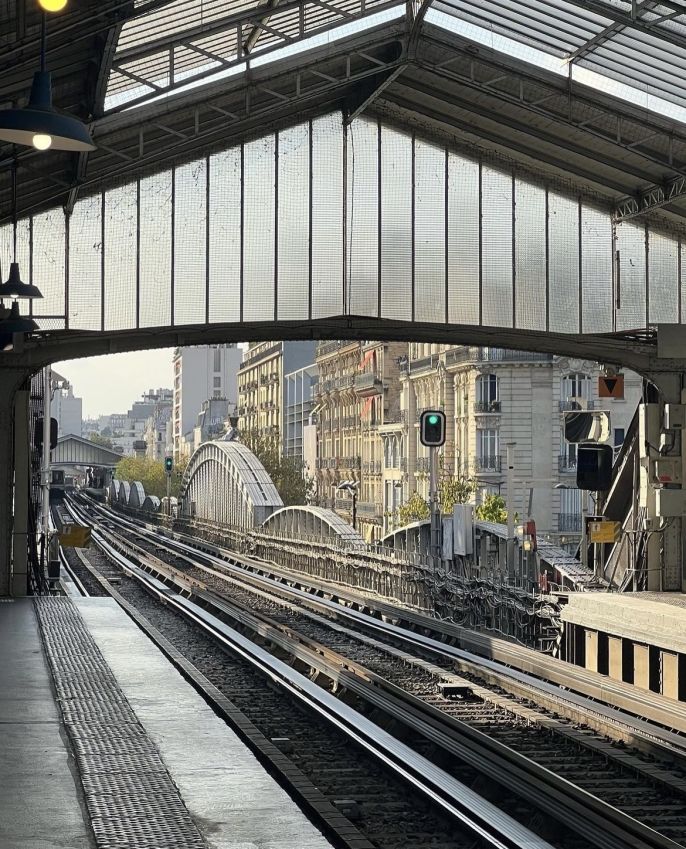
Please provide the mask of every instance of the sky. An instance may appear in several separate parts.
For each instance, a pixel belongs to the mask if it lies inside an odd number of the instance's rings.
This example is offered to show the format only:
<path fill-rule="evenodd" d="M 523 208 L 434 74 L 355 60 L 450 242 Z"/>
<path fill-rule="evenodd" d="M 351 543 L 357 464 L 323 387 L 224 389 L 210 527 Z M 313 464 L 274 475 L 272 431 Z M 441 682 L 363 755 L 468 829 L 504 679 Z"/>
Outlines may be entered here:
<path fill-rule="evenodd" d="M 149 389 L 173 388 L 172 360 L 173 348 L 115 354 L 57 363 L 53 367 L 59 374 L 72 383 L 75 396 L 83 398 L 83 418 L 92 418 L 102 414 L 127 412 L 133 402 Z"/>

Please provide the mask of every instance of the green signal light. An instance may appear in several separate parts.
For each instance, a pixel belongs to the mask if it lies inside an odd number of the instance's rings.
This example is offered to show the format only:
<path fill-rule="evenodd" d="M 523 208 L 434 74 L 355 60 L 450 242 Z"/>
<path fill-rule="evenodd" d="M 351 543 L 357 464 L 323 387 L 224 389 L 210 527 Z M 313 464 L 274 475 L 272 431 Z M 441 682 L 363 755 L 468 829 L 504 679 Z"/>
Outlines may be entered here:
<path fill-rule="evenodd" d="M 438 424 L 440 418 L 436 415 L 432 415 L 428 417 L 429 424 L 434 425 Z"/>

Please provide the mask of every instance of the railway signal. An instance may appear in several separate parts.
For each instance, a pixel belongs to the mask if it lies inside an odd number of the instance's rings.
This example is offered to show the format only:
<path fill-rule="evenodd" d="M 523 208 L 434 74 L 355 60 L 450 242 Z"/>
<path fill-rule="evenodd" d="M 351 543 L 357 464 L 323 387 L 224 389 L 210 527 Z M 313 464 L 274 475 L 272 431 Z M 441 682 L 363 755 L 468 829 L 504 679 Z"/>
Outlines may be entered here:
<path fill-rule="evenodd" d="M 445 443 L 446 435 L 446 417 L 444 412 L 435 410 L 426 410 L 421 414 L 420 421 L 420 440 L 423 445 L 429 447 L 440 447 Z"/>

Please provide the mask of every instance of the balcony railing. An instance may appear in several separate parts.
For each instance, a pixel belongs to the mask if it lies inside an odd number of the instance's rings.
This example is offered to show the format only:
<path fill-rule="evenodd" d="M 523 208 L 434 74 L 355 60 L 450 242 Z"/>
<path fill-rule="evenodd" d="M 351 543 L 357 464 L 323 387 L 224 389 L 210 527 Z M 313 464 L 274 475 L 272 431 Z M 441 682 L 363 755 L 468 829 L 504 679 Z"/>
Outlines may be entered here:
<path fill-rule="evenodd" d="M 382 513 L 382 505 L 374 502 L 357 502 L 357 511 L 358 515 L 367 516 L 380 516 Z"/>
<path fill-rule="evenodd" d="M 558 516 L 558 532 L 581 533 L 582 521 L 582 517 L 577 513 L 560 513 Z"/>
<path fill-rule="evenodd" d="M 245 360 L 239 365 L 239 370 L 244 370 L 251 367 L 260 362 L 280 352 L 282 348 L 282 343 L 279 342 L 258 354 L 251 355 L 249 351 L 247 352 Z"/>
<path fill-rule="evenodd" d="M 560 411 L 574 411 L 576 410 L 581 411 L 585 409 L 590 410 L 594 410 L 594 404 L 593 400 L 576 397 L 569 397 L 558 402 Z"/>
<path fill-rule="evenodd" d="M 373 461 L 364 461 L 362 464 L 362 472 L 369 474 L 381 474 L 382 468 L 382 461 L 378 460 Z"/>
<path fill-rule="evenodd" d="M 502 463 L 502 457 L 498 455 L 482 455 L 474 458 L 473 463 L 473 468 L 476 473 L 498 473 L 501 471 Z"/>
<path fill-rule="evenodd" d="M 498 399 L 493 401 L 488 401 L 476 402 L 474 405 L 474 413 L 501 413 L 501 403 Z"/>
<path fill-rule="evenodd" d="M 417 458 L 416 465 L 416 471 L 419 473 L 428 473 L 430 470 L 430 458 L 426 457 Z"/>
<path fill-rule="evenodd" d="M 359 374 L 354 376 L 354 388 L 357 394 L 365 396 L 370 396 L 382 393 L 384 388 L 382 380 L 375 373 Z"/>
<path fill-rule="evenodd" d="M 553 354 L 532 352 L 523 352 L 493 347 L 465 346 L 446 352 L 445 357 L 446 365 L 465 364 L 476 362 L 552 362 Z"/>
<path fill-rule="evenodd" d="M 577 465 L 577 461 L 576 457 L 571 457 L 563 454 L 558 456 L 558 468 L 559 472 L 572 472 L 576 471 Z"/>

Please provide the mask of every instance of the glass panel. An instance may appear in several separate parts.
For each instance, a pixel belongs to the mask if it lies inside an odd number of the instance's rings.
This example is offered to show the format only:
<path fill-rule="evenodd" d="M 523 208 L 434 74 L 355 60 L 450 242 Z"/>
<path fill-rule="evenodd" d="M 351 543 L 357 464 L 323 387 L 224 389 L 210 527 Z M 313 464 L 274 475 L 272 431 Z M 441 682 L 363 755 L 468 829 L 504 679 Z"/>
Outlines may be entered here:
<path fill-rule="evenodd" d="M 415 317 L 416 321 L 445 322 L 445 174 L 446 160 L 445 151 L 416 140 L 415 145 Z"/>
<path fill-rule="evenodd" d="M 304 124 L 279 133 L 278 182 L 278 318 L 284 320 L 309 318 L 309 124 Z"/>
<path fill-rule="evenodd" d="M 172 321 L 171 296 L 171 268 L 172 178 L 170 170 L 140 181 L 140 326 L 144 327 L 169 325 Z"/>
<path fill-rule="evenodd" d="M 357 315 L 378 315 L 378 310 L 378 136 L 377 123 L 357 118 L 348 129 L 348 235 L 349 313 Z"/>
<path fill-rule="evenodd" d="M 546 326 L 546 191 L 521 180 L 516 180 L 515 187 L 516 196 L 515 241 L 516 272 L 515 277 L 515 326 L 525 329 L 544 330 Z"/>
<path fill-rule="evenodd" d="M 244 283 L 244 321 L 268 321 L 274 319 L 274 295 L 275 279 L 274 268 L 275 234 L 275 140 L 274 135 L 245 144 L 244 149 Z"/>
<path fill-rule="evenodd" d="M 617 226 L 617 249 L 619 253 L 619 308 L 616 322 L 618 331 L 637 329 L 645 327 L 646 309 L 646 280 L 645 227 L 630 223 L 624 223 Z"/>
<path fill-rule="evenodd" d="M 342 314 L 343 308 L 343 133 L 341 112 L 312 121 L 312 314 L 314 318 Z"/>
<path fill-rule="evenodd" d="M 211 322 L 227 322 L 240 320 L 240 275 L 241 223 L 240 148 L 236 147 L 210 157 L 209 240 L 209 317 Z"/>
<path fill-rule="evenodd" d="M 578 202 L 549 191 L 549 215 L 548 219 L 549 239 L 549 331 L 561 333 L 579 333 L 579 247 Z"/>
<path fill-rule="evenodd" d="M 412 170 L 412 137 L 382 126 L 381 135 L 381 265 L 382 317 L 399 320 L 412 320 L 412 201 L 411 192 Z"/>
<path fill-rule="evenodd" d="M 480 267 L 479 244 L 479 164 L 450 152 L 448 159 L 448 263 L 449 319 L 450 323 L 467 324 L 479 324 L 479 283 Z"/>
<path fill-rule="evenodd" d="M 511 327 L 513 318 L 512 311 L 513 259 L 512 236 L 512 179 L 511 175 L 496 171 L 486 166 L 482 166 L 482 321 L 484 325 Z"/>
<path fill-rule="evenodd" d="M 174 250 L 174 325 L 204 323 L 206 319 L 206 205 L 207 177 L 206 160 L 202 159 L 176 168 L 175 173 Z"/>
<path fill-rule="evenodd" d="M 607 213 L 582 205 L 582 333 L 599 333 L 612 332 L 612 238 L 610 217 Z"/>
<path fill-rule="evenodd" d="M 675 239 L 649 231 L 649 322 L 654 323 L 674 323 L 679 321 L 678 310 L 678 277 L 677 258 L 678 244 Z"/>
<path fill-rule="evenodd" d="M 104 266 L 105 280 L 105 330 L 115 330 L 136 327 L 137 225 L 137 184 L 133 184 L 112 190 L 105 193 L 105 262 Z"/>
<path fill-rule="evenodd" d="M 43 294 L 43 299 L 34 302 L 33 309 L 34 315 L 63 315 L 65 311 L 65 219 L 62 210 L 52 210 L 33 217 L 33 251 L 32 262 L 33 280 Z"/>
<path fill-rule="evenodd" d="M 101 330 L 101 264 L 102 242 L 101 215 L 102 199 L 100 194 L 77 202 L 70 218 L 69 261 L 69 324 L 73 329 Z"/>

